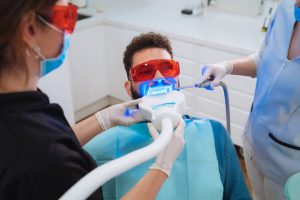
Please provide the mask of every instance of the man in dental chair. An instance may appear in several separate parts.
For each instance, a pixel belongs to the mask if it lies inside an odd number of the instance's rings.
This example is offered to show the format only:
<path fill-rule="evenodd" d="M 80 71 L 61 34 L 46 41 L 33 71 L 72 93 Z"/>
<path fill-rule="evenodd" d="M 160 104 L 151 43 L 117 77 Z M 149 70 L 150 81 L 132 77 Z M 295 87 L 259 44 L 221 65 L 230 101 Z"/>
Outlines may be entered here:
<path fill-rule="evenodd" d="M 174 163 L 171 173 L 166 172 L 168 178 L 161 189 L 156 199 L 163 200 L 183 200 L 188 199 L 192 200 L 196 199 L 211 200 L 226 199 L 230 200 L 241 199 L 251 199 L 244 180 L 233 144 L 226 130 L 219 122 L 211 120 L 194 118 L 189 116 L 183 116 L 186 125 L 185 130 L 185 146 L 180 155 Z M 142 34 L 134 38 L 125 50 L 123 60 L 128 79 L 125 83 L 125 88 L 128 94 L 134 99 L 142 97 L 150 86 L 157 81 L 162 81 L 175 87 L 179 84 L 178 76 L 180 72 L 179 64 L 173 60 L 172 48 L 168 39 L 160 34 L 150 32 L 146 34 Z M 107 134 L 103 133 L 92 140 L 84 147 L 92 156 L 96 161 L 98 165 L 122 156 L 128 153 L 148 145 L 152 142 L 152 138 L 148 131 L 147 122 L 143 122 L 127 127 L 120 126 L 106 130 Z M 103 193 L 104 199 L 119 199 L 130 190 L 146 172 L 149 167 L 151 168 L 154 160 L 151 160 L 136 167 L 106 183 L 103 187 Z"/>

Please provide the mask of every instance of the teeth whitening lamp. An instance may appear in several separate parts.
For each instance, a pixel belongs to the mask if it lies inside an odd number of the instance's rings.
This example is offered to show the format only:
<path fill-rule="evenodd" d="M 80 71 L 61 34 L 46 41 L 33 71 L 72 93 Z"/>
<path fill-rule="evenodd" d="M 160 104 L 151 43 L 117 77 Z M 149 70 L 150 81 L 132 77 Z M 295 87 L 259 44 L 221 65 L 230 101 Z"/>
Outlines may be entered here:
<path fill-rule="evenodd" d="M 139 104 L 139 108 L 144 119 L 151 121 L 156 129 L 161 131 L 160 135 L 154 142 L 149 145 L 98 167 L 89 173 L 81 179 L 66 192 L 60 199 L 63 200 L 80 200 L 87 199 L 92 193 L 109 180 L 119 175 L 140 164 L 149 160 L 157 155 L 163 150 L 172 138 L 173 130 L 178 124 L 181 116 L 184 112 L 186 107 L 185 97 L 183 93 L 175 90 L 174 79 L 157 79 L 154 81 L 144 83 L 146 84 L 141 84 L 140 93 L 146 95 L 142 98 L 142 102 Z"/>
<path fill-rule="evenodd" d="M 210 76 L 207 80 L 200 84 L 195 84 L 178 88 L 175 88 L 176 82 L 175 80 L 171 78 L 157 79 L 150 82 L 146 82 L 140 85 L 139 92 L 144 96 L 139 106 L 140 111 L 144 119 L 152 122 L 155 128 L 161 131 L 160 136 L 154 142 L 147 146 L 114 160 L 100 166 L 95 169 L 81 179 L 66 192 L 59 200 L 80 200 L 87 199 L 92 193 L 109 180 L 117 176 L 142 163 L 147 161 L 156 156 L 159 152 L 163 150 L 172 138 L 173 130 L 177 125 L 181 116 L 184 112 L 186 108 L 186 103 L 184 94 L 178 90 L 189 88 L 201 88 L 205 87 L 206 83 L 213 80 L 214 76 Z M 220 85 L 223 89 L 225 98 L 226 112 L 227 129 L 230 134 L 230 116 L 228 90 L 224 82 L 221 82 Z"/>

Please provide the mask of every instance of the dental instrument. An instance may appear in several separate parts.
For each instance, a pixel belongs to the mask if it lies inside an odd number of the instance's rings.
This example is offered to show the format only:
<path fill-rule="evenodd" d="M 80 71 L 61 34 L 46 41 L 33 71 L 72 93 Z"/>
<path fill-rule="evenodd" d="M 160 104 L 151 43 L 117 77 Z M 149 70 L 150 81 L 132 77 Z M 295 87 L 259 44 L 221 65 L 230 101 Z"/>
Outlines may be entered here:
<path fill-rule="evenodd" d="M 226 118 L 226 127 L 229 134 L 230 136 L 231 134 L 231 124 L 230 113 L 229 100 L 228 89 L 225 83 L 221 81 L 219 85 L 222 87 L 224 95 L 225 100 Z M 212 75 L 208 77 L 209 78 L 200 83 L 196 83 L 191 85 L 183 86 L 174 89 L 179 90 L 185 89 L 196 88 L 202 88 L 206 86 L 209 82 L 213 81 L 215 77 Z"/>
<path fill-rule="evenodd" d="M 161 130 L 159 138 L 149 145 L 126 155 L 120 158 L 111 161 L 98 167 L 82 178 L 67 191 L 59 200 L 79 200 L 86 199 L 98 188 L 111 179 L 129 170 L 136 166 L 149 160 L 157 155 L 160 151 L 164 149 L 172 138 L 173 130 L 177 125 L 181 116 L 184 112 L 186 108 L 186 103 L 184 94 L 178 90 L 189 88 L 200 88 L 205 87 L 207 83 L 213 80 L 215 76 L 210 76 L 209 78 L 201 83 L 197 83 L 192 85 L 175 88 L 170 81 L 166 81 L 163 79 L 157 79 L 152 85 L 148 84 L 148 88 L 144 89 L 145 95 L 142 99 L 142 101 L 139 105 L 140 112 L 144 119 L 151 121 L 156 129 Z M 229 100 L 227 87 L 224 82 L 220 82 L 220 86 L 222 86 L 224 92 L 226 108 L 226 115 L 227 129 L 230 135 L 230 117 Z M 131 112 L 126 111 L 127 114 Z"/>

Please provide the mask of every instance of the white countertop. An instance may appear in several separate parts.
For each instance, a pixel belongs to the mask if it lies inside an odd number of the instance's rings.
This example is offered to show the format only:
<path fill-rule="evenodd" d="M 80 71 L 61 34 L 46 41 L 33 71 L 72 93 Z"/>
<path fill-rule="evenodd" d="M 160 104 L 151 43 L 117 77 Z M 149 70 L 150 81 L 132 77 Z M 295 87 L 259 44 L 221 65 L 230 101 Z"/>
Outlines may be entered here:
<path fill-rule="evenodd" d="M 181 0 L 132 0 L 102 0 L 93 4 L 93 6 L 104 10 L 103 14 L 96 14 L 95 10 L 91 9 L 95 17 L 80 21 L 77 26 L 76 30 L 80 30 L 96 24 L 103 23 L 143 31 L 159 31 L 175 38 L 180 39 L 185 41 L 196 42 L 200 44 L 221 49 L 247 55 L 254 52 L 259 49 L 262 40 L 264 35 L 261 31 L 261 26 L 263 22 L 263 16 L 254 17 L 250 16 L 234 14 L 219 11 L 210 7 L 206 7 L 203 16 L 191 16 L 181 14 L 181 10 L 184 6 Z M 86 12 L 89 12 L 89 9 L 82 9 Z M 167 2 L 172 2 L 171 4 Z"/>

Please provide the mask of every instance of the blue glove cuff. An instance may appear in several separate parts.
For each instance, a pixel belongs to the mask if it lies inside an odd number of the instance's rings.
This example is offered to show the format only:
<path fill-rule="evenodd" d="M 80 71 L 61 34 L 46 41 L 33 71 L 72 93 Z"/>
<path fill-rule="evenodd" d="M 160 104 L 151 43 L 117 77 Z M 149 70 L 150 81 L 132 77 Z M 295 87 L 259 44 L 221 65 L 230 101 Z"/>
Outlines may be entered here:
<path fill-rule="evenodd" d="M 294 8 L 294 15 L 297 22 L 300 22 L 300 8 L 296 6 Z"/>

